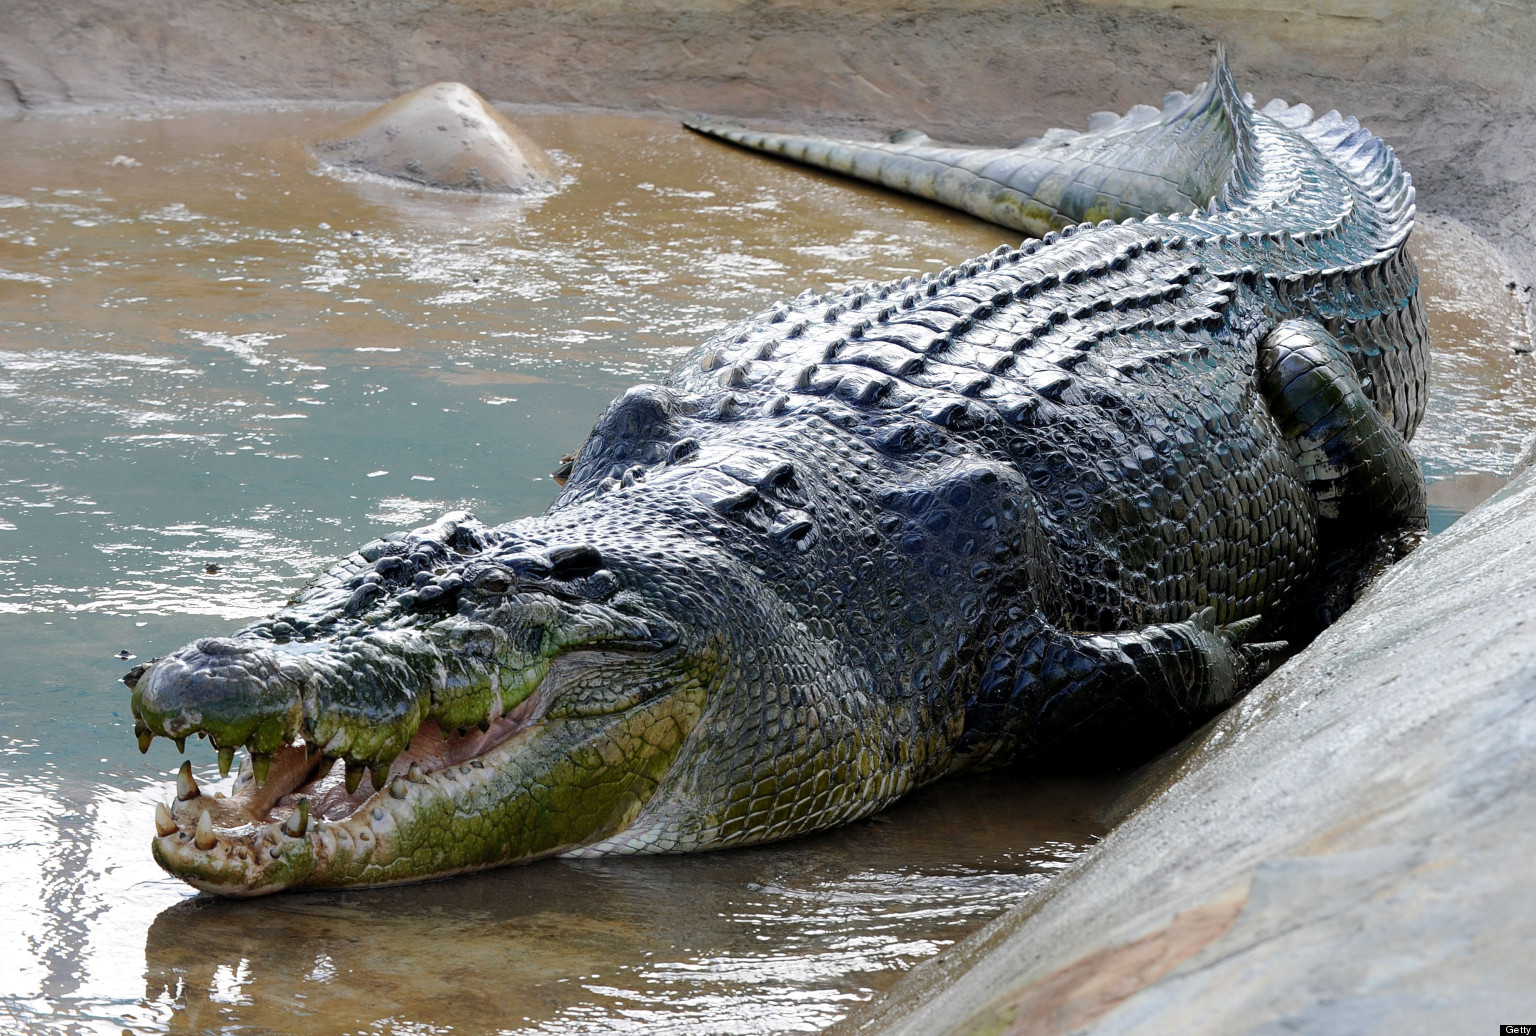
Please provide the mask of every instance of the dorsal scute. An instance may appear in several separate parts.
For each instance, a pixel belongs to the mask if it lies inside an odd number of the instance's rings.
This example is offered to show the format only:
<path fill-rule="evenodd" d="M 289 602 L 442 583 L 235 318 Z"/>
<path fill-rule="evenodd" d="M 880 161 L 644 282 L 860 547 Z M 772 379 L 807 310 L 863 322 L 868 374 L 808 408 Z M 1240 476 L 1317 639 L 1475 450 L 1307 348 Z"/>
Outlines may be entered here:
<path fill-rule="evenodd" d="M 1251 336 L 1270 310 L 1315 318 L 1362 355 L 1361 373 L 1402 399 L 1382 405 L 1406 434 L 1416 422 L 1423 379 L 1413 372 L 1405 389 L 1375 365 L 1374 354 L 1405 350 L 1421 357 L 1422 321 L 1415 305 L 1416 274 L 1402 250 L 1414 217 L 1412 185 L 1392 150 L 1353 119 L 1275 100 L 1261 109 L 1237 90 L 1223 55 L 1218 55 L 1207 82 L 1191 94 L 1172 93 L 1159 110 L 1143 105 L 1122 116 L 1095 115 L 1087 132 L 1051 131 L 1035 144 L 1013 149 L 952 149 L 910 134 L 891 144 L 823 141 L 746 131 L 711 131 L 727 139 L 813 161 L 1041 234 L 1040 239 L 913 280 L 799 298 L 713 339 L 672 381 L 679 390 L 710 399 L 725 393 L 732 405 L 699 409 L 729 421 L 766 410 L 868 415 L 915 410 L 950 431 L 1045 421 L 1072 396 L 1055 397 L 1084 360 L 1102 361 L 1124 376 L 1198 353 L 1228 334 L 1243 289 L 1241 336 Z M 1109 218 L 1095 209 L 1107 192 L 1135 196 L 1140 175 L 1155 169 L 1186 184 L 1174 201 L 1147 193 Z"/>
<path fill-rule="evenodd" d="M 1073 226 L 1051 234 L 1039 247 L 1002 248 L 940 273 L 798 300 L 725 330 L 679 369 L 669 384 L 692 402 L 696 419 L 715 424 L 789 414 L 846 415 L 859 426 L 883 427 L 881 415 L 903 414 L 953 433 L 996 434 L 988 429 L 1045 427 L 1086 401 L 1074 387 L 1104 375 L 1136 377 L 1161 363 L 1194 362 L 1204 356 L 1227 325 L 1238 282 L 1257 284 L 1256 269 L 1218 275 L 1206 271 L 1197 255 L 1204 239 L 1185 232 L 1178 218 L 1146 225 Z M 1094 357 L 1098 374 L 1081 383 L 1075 369 Z M 738 404 L 723 415 L 711 402 L 728 393 Z M 723 428 L 700 437 L 734 434 Z"/>

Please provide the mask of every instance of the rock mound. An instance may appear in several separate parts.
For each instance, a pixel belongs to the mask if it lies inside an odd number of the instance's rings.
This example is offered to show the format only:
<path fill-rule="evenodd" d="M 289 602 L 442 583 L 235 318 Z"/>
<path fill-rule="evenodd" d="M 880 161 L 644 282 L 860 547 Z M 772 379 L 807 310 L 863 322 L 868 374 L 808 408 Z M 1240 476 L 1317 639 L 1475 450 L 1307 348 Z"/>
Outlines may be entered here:
<path fill-rule="evenodd" d="M 549 156 L 470 87 L 458 82 L 441 82 L 410 92 L 336 129 L 333 136 L 314 145 L 319 156 L 326 164 L 442 189 L 491 193 L 520 194 L 547 191 L 558 177 Z"/>

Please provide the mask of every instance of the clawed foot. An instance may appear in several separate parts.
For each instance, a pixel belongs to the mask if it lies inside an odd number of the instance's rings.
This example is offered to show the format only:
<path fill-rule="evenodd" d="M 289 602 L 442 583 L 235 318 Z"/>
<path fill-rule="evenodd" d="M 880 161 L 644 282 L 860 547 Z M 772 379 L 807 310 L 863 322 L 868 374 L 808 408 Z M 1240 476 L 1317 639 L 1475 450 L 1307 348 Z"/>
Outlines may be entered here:
<path fill-rule="evenodd" d="M 1197 613 L 1190 621 L 1196 632 L 1196 640 L 1205 651 L 1211 666 L 1212 678 L 1208 704 L 1215 705 L 1223 703 L 1252 687 L 1281 663 L 1290 650 L 1288 641 L 1250 641 L 1262 624 L 1262 617 L 1257 615 L 1226 624 L 1216 622 L 1216 609 L 1208 607 Z"/>

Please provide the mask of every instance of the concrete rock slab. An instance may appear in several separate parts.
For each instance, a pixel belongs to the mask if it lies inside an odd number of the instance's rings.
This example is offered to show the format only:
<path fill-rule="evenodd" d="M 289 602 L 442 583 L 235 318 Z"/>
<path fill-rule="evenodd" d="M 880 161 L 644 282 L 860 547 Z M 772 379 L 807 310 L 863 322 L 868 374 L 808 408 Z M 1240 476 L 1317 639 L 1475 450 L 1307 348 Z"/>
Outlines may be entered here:
<path fill-rule="evenodd" d="M 1038 899 L 995 922 L 973 947 L 923 965 L 844 1031 L 897 1034 L 1196 1033 L 1485 1033 L 1536 1018 L 1536 471 L 1532 470 L 1387 573 L 1343 619 L 1187 744 L 1163 767 L 1152 795 Z"/>
<path fill-rule="evenodd" d="M 407 94 L 337 128 L 332 136 L 315 144 L 316 153 L 326 164 L 441 189 L 514 194 L 545 192 L 553 188 L 558 174 L 548 155 L 474 90 L 458 82 L 439 82 Z"/>

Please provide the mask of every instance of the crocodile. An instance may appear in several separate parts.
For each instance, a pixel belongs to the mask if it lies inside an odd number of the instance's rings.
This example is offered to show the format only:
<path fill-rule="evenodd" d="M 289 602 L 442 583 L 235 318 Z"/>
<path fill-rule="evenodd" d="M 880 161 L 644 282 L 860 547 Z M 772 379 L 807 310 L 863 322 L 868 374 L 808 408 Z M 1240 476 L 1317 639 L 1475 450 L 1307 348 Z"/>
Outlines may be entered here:
<path fill-rule="evenodd" d="M 152 853 L 163 868 L 200 889 L 233 896 L 414 881 L 551 856 L 682 852 L 763 843 L 866 817 L 938 778 L 983 766 L 1125 762 L 1170 743 L 1235 699 L 1316 629 L 1343 573 L 1425 523 L 1424 483 L 1407 444 L 1425 408 L 1428 357 L 1410 238 L 1415 192 L 1393 151 L 1352 119 L 1239 95 L 1223 58 L 1200 89 L 1004 150 L 949 148 L 910 134 L 885 142 L 832 141 L 701 123 L 713 135 L 927 196 L 1038 237 L 935 273 L 785 300 L 708 338 L 662 384 L 634 386 L 609 405 L 563 471 L 559 495 L 545 513 L 491 528 L 464 512 L 371 542 L 321 573 L 271 617 L 139 666 L 126 676 L 138 740 L 209 738 L 225 775 L 245 748 L 230 794 L 204 794 L 185 761 L 172 800 L 156 807 Z"/>

